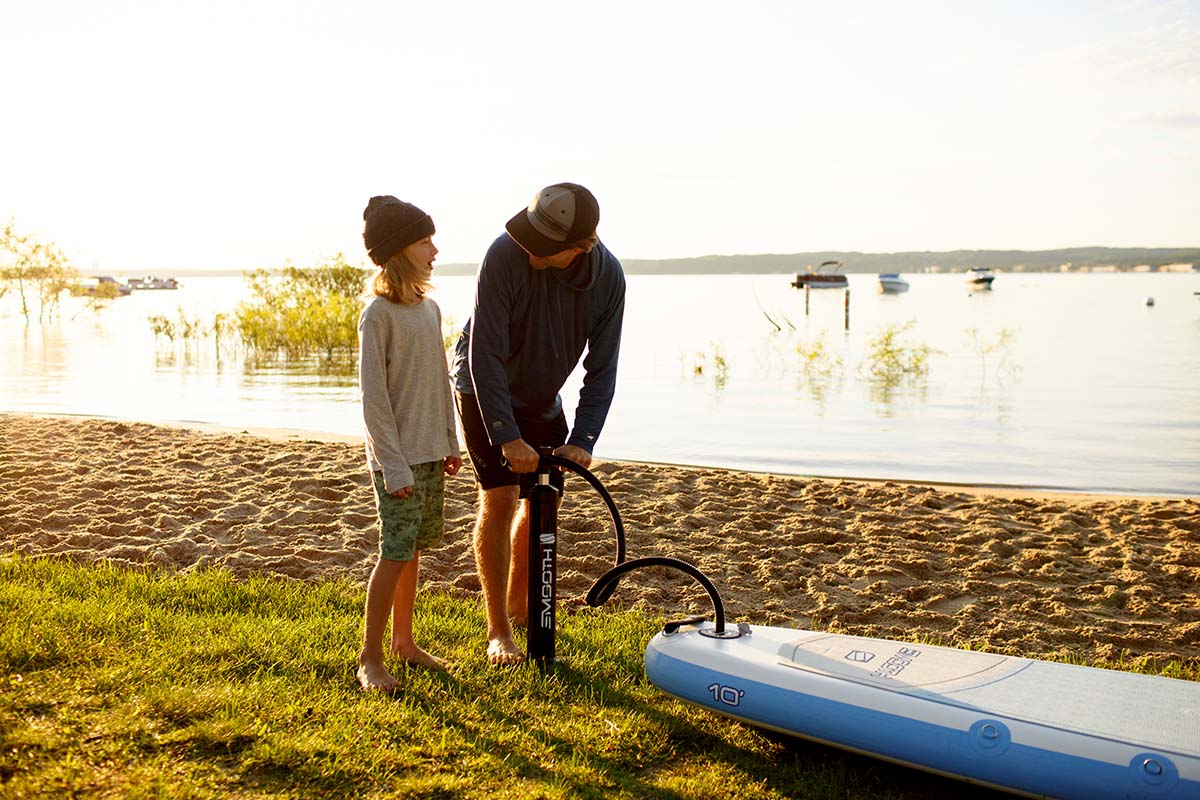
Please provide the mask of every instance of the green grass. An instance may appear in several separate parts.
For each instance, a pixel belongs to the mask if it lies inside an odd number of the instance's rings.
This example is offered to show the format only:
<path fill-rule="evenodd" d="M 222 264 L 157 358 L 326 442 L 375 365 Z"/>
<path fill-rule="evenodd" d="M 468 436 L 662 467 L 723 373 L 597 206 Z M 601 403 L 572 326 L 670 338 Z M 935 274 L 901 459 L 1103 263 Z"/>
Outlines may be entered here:
<path fill-rule="evenodd" d="M 362 588 L 347 582 L 302 583 L 271 577 L 238 580 L 225 571 L 205 570 L 183 574 L 78 565 L 56 559 L 0 558 L 0 797 L 50 796 L 141 797 L 384 797 L 870 798 L 874 800 L 990 796 L 960 783 L 751 728 L 673 699 L 646 682 L 642 666 L 643 649 L 662 621 L 630 610 L 561 614 L 558 652 L 563 662 L 547 672 L 531 666 L 491 669 L 483 658 L 483 608 L 476 602 L 435 595 L 419 596 L 416 623 L 419 640 L 456 665 L 442 675 L 393 665 L 406 685 L 396 698 L 358 692 L 352 675 L 361 633 Z"/>

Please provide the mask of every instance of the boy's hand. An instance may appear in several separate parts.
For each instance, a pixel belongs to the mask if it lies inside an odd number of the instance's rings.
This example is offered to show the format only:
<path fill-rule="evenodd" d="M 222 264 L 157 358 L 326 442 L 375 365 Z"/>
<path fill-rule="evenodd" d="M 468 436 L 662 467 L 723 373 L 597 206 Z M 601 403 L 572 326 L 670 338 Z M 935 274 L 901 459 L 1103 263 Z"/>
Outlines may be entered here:
<path fill-rule="evenodd" d="M 447 475 L 451 476 L 455 476 L 461 468 L 462 462 L 461 457 L 455 456 L 449 456 L 444 459 L 444 470 Z"/>
<path fill-rule="evenodd" d="M 402 500 L 407 499 L 412 495 L 414 486 L 410 485 L 392 492 L 391 495 L 396 498 Z"/>

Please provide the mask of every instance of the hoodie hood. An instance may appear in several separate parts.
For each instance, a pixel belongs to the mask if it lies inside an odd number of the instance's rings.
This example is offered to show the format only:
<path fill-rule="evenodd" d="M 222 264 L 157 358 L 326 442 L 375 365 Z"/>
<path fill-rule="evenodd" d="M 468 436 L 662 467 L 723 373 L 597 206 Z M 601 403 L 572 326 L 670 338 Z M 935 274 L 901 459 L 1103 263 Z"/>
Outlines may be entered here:
<path fill-rule="evenodd" d="M 546 271 L 564 287 L 573 291 L 588 291 L 594 286 L 603 267 L 604 257 L 602 244 L 598 242 L 591 252 L 584 255 L 567 269 L 552 269 Z"/>

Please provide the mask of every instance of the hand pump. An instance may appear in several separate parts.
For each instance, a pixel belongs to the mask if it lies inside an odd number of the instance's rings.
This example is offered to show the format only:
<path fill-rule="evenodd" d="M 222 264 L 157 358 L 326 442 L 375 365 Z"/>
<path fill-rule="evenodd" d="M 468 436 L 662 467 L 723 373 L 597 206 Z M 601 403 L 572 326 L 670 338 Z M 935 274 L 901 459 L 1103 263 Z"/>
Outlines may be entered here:
<path fill-rule="evenodd" d="M 578 474 L 597 491 L 608 508 L 616 537 L 615 566 L 625 561 L 625 533 L 619 513 L 609 492 L 590 471 L 571 460 L 553 455 L 549 448 L 539 448 L 539 464 L 529 483 L 523 483 L 522 495 L 528 504 L 529 529 L 529 563 L 527 624 L 528 628 L 527 659 L 544 665 L 555 661 L 557 551 L 558 547 L 557 510 L 562 493 L 552 482 L 552 472 L 559 469 Z M 602 593 L 602 603 L 617 586 L 614 581 L 607 592 Z"/>
<path fill-rule="evenodd" d="M 528 609 L 528 659 L 545 663 L 554 661 L 555 655 L 557 548 L 557 509 L 561 493 L 551 482 L 551 465 L 546 457 L 550 455 L 550 448 L 539 448 L 540 459 L 534 483 L 527 495 L 529 526 Z"/>

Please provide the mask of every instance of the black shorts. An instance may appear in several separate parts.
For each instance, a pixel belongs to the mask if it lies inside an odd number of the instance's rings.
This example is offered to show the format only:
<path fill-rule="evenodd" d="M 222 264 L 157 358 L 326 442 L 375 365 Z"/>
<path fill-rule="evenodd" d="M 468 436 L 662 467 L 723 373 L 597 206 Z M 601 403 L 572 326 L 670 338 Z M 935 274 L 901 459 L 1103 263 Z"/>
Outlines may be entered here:
<path fill-rule="evenodd" d="M 521 482 L 521 476 L 509 470 L 502 461 L 501 446 L 491 444 L 475 395 L 456 393 L 456 400 L 466 446 L 478 485 L 484 490 L 505 486 L 518 486 Z M 522 439 L 533 448 L 561 446 L 567 440 L 568 430 L 564 412 L 560 411 L 551 421 L 514 414 Z M 552 473 L 552 481 L 561 488 L 561 472 L 556 468 Z"/>

